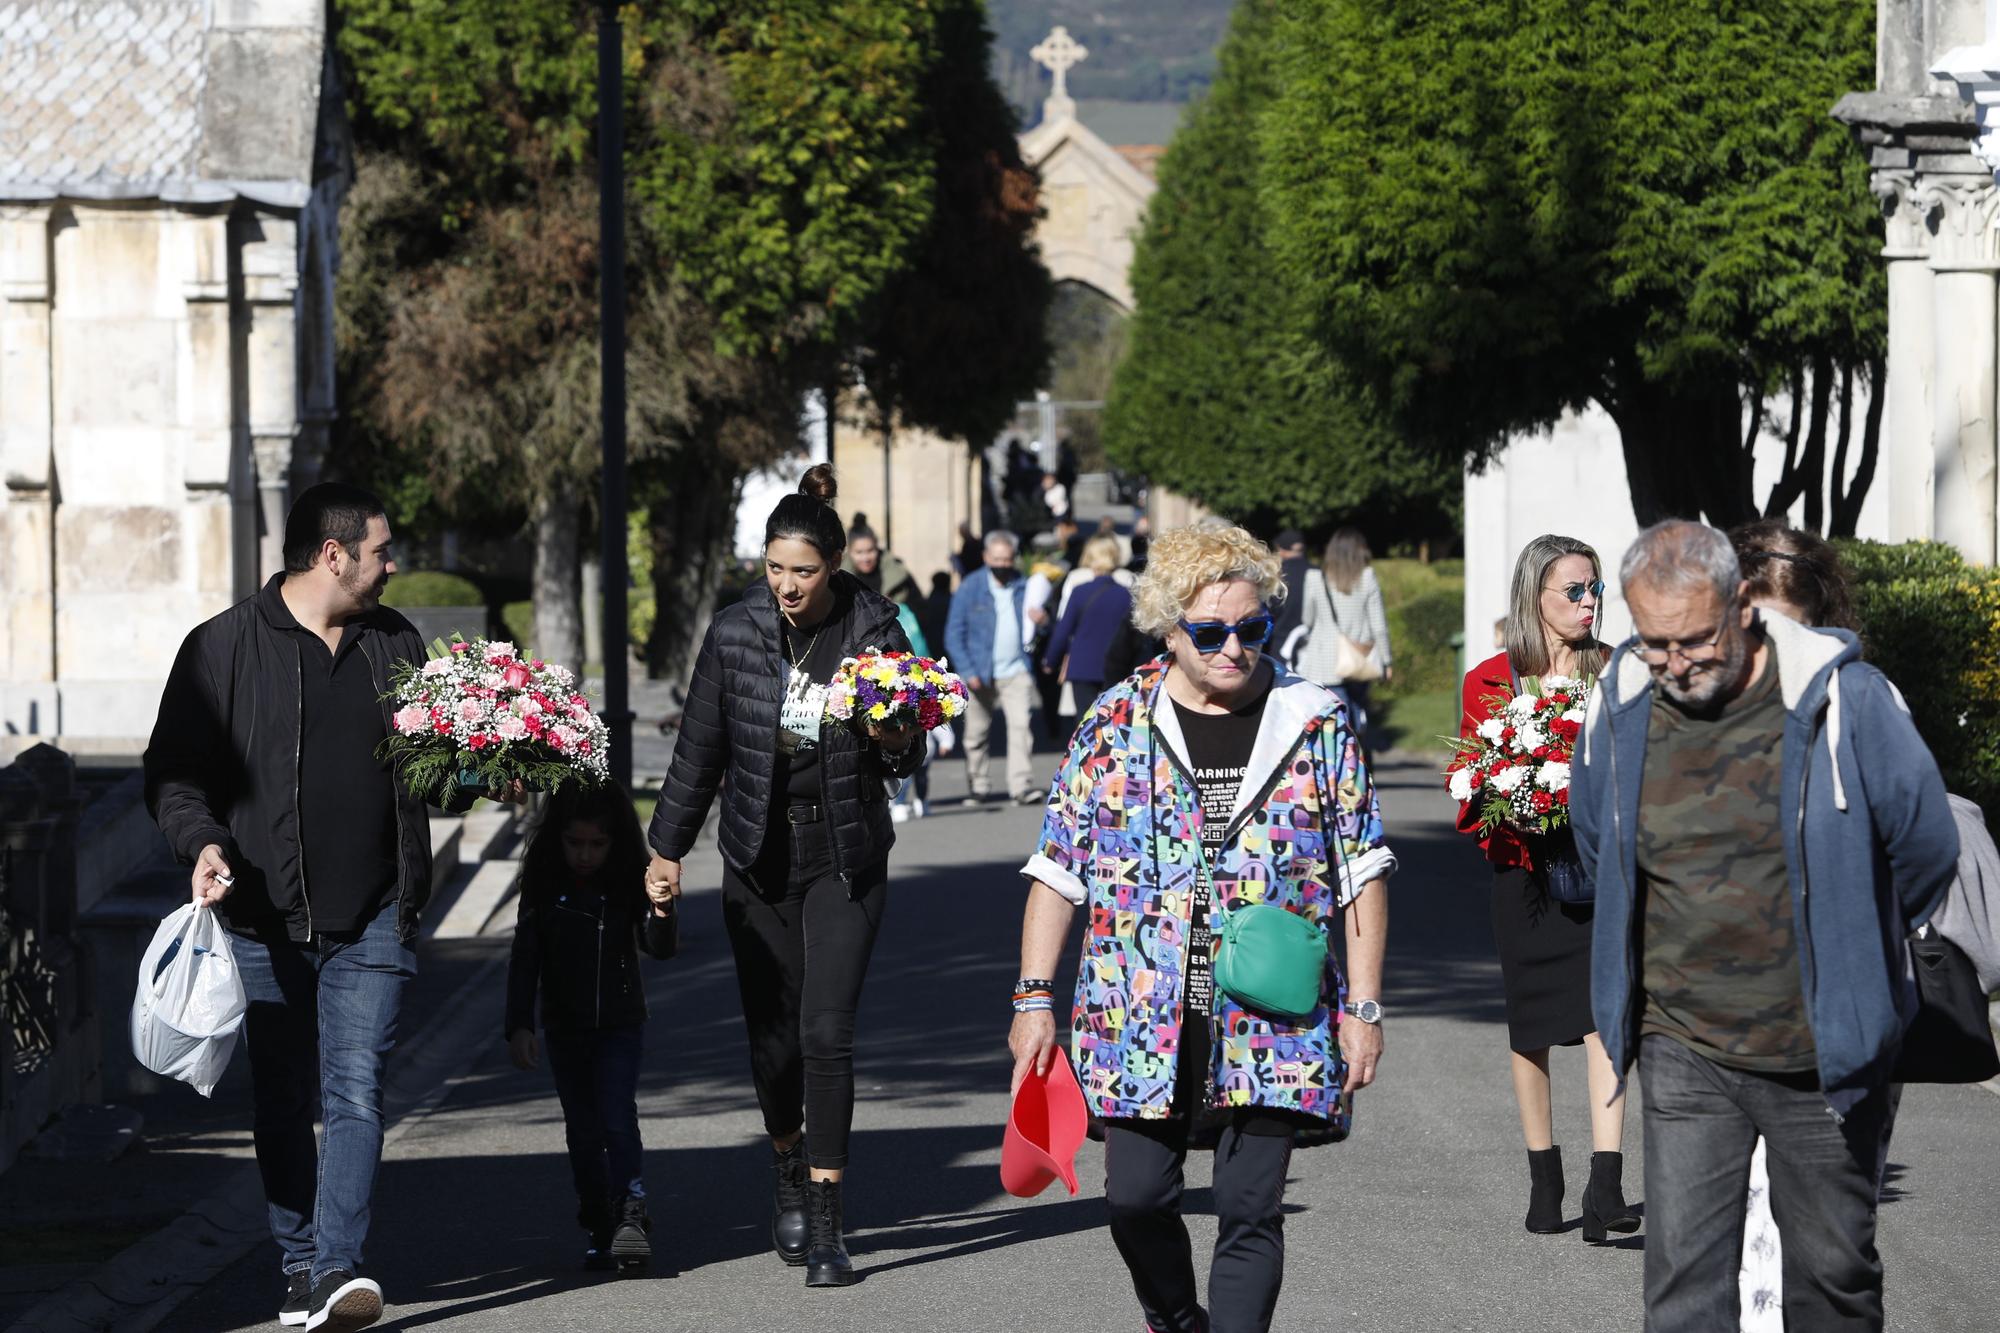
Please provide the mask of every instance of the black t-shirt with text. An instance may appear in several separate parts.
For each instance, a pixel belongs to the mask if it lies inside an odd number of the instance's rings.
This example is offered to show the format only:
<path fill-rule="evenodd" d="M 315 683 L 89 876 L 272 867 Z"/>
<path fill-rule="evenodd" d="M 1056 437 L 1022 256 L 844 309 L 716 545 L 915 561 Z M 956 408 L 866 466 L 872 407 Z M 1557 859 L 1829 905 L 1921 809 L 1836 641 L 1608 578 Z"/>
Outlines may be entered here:
<path fill-rule="evenodd" d="M 852 597 L 837 594 L 833 608 L 825 619 L 813 625 L 794 627 L 780 615 L 780 637 L 785 689 L 781 704 L 773 810 L 788 804 L 816 804 L 823 799 L 821 732 L 826 699 L 826 686 L 839 670 L 853 606 Z"/>
<path fill-rule="evenodd" d="M 1198 713 L 1178 703 L 1174 704 L 1186 746 L 1186 760 L 1199 790 L 1202 809 L 1201 836 L 1204 856 L 1211 868 L 1222 846 L 1255 744 L 1268 691 L 1268 684 L 1256 690 L 1253 698 L 1235 710 L 1220 714 Z M 1213 940 L 1209 922 L 1210 894 L 1206 875 L 1198 883 L 1191 912 L 1184 1002 L 1190 1012 L 1205 1015 L 1213 1013 Z"/>

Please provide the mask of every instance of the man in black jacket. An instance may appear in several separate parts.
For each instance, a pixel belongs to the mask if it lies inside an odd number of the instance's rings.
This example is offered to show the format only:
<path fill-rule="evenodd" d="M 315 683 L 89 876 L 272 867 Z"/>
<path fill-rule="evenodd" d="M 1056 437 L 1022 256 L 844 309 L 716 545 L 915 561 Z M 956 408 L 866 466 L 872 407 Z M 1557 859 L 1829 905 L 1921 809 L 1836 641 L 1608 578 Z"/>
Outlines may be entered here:
<path fill-rule="evenodd" d="M 287 1289 L 279 1320 L 311 1329 L 357 1329 L 380 1317 L 381 1289 L 358 1272 L 382 1141 L 382 1071 L 415 958 L 412 948 L 432 869 L 426 809 L 376 753 L 390 726 L 388 669 L 396 659 L 422 660 L 424 645 L 409 621 L 378 603 L 395 566 L 381 502 L 358 488 L 326 483 L 306 490 L 287 517 L 284 573 L 188 635 L 172 668 L 145 761 L 148 806 L 176 854 L 193 868 L 193 899 L 222 913 L 249 1004 L 245 1027 L 254 1089 L 254 1140 Z M 314 1140 L 315 1090 L 324 1105 L 324 1153 Z"/>

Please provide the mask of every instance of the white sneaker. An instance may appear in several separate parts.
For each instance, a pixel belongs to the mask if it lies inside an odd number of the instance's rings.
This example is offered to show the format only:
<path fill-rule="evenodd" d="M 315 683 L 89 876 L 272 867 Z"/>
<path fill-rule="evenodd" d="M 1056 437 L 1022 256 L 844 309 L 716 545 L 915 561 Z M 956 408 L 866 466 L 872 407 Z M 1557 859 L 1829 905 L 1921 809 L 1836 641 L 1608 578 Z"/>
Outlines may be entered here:
<path fill-rule="evenodd" d="M 910 817 L 916 819 L 924 818 L 928 812 L 927 802 L 921 798 L 913 798 L 910 807 Z"/>
<path fill-rule="evenodd" d="M 898 802 L 891 805 L 891 815 L 892 823 L 899 824 L 908 822 L 912 815 L 911 807 L 904 803 Z"/>

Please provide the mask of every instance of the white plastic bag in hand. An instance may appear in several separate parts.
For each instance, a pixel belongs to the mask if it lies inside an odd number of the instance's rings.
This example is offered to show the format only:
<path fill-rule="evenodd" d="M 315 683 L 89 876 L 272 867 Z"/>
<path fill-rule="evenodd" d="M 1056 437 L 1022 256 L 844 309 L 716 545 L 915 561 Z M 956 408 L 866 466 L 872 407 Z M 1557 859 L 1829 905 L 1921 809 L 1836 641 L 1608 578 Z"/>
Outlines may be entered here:
<path fill-rule="evenodd" d="M 156 1073 L 190 1083 L 202 1096 L 210 1096 L 231 1058 L 246 1011 L 246 998 L 227 935 L 210 908 L 189 903 L 164 918 L 142 960 L 130 1020 L 132 1046 L 139 1063 Z"/>

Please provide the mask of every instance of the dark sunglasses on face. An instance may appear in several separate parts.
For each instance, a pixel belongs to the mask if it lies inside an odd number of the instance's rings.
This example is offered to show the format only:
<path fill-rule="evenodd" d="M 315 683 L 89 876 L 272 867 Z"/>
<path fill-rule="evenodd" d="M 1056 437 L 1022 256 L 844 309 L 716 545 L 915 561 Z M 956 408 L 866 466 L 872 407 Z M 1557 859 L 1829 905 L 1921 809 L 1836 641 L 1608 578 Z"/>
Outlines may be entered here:
<path fill-rule="evenodd" d="M 1182 619 L 1176 623 L 1189 637 L 1196 650 L 1203 655 L 1211 655 L 1221 650 L 1233 634 L 1244 649 L 1256 650 L 1263 648 L 1270 638 L 1274 623 L 1269 613 L 1262 612 L 1234 624 L 1217 621 L 1192 622 Z"/>
<path fill-rule="evenodd" d="M 1558 588 L 1551 588 L 1547 590 L 1558 591 L 1571 603 L 1578 603 L 1587 594 L 1598 600 L 1602 599 L 1606 584 L 1600 579 L 1587 583 L 1573 582 Z"/>

